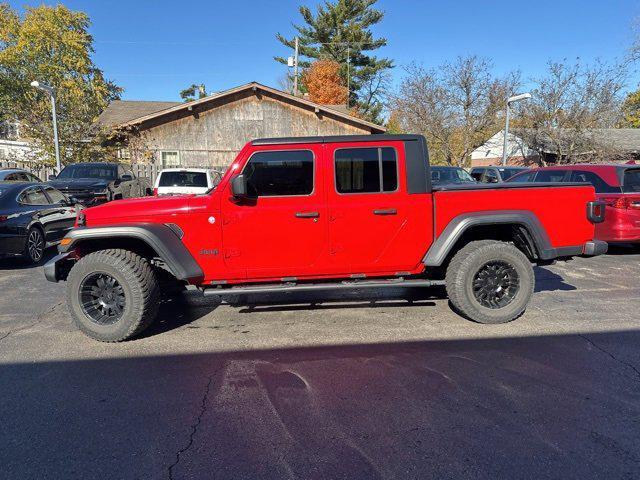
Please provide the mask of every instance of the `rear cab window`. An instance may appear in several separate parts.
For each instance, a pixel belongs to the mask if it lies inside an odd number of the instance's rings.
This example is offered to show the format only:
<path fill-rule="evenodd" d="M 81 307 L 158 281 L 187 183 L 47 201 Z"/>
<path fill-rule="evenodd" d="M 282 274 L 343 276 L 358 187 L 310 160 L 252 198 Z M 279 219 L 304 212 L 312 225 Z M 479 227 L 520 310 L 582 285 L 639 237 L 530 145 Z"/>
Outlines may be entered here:
<path fill-rule="evenodd" d="M 341 194 L 396 192 L 398 188 L 398 172 L 397 157 L 395 149 L 391 147 L 358 147 L 354 148 L 343 148 L 335 150 L 334 159 L 335 183 L 336 191 Z"/>
<path fill-rule="evenodd" d="M 470 173 L 470 174 L 474 179 L 475 180 L 479 182 L 482 181 L 483 173 L 484 173 L 484 169 L 478 168 L 473 168 Z"/>
<path fill-rule="evenodd" d="M 542 182 L 563 182 L 568 171 L 566 170 L 539 170 L 535 177 L 535 183 Z"/>
<path fill-rule="evenodd" d="M 182 171 L 166 171 L 161 173 L 158 187 L 201 187 L 208 188 L 207 175 L 205 172 Z"/>
<path fill-rule="evenodd" d="M 626 169 L 623 174 L 622 189 L 624 193 L 640 193 L 640 168 L 634 168 L 632 169 Z"/>

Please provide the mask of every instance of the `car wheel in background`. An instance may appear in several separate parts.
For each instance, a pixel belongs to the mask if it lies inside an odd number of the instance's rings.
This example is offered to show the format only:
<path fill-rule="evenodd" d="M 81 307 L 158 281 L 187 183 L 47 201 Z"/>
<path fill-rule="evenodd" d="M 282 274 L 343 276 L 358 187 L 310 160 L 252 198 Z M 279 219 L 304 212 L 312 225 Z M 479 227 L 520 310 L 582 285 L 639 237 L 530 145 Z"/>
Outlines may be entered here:
<path fill-rule="evenodd" d="M 41 261 L 44 254 L 45 246 L 45 238 L 42 230 L 39 227 L 35 226 L 29 229 L 25 244 L 24 256 L 29 263 L 36 264 Z"/>
<path fill-rule="evenodd" d="M 533 294 L 535 278 L 531 263 L 524 253 L 509 243 L 489 240 L 471 242 L 456 253 L 447 268 L 446 279 L 447 294 L 454 309 L 465 317 L 479 323 L 493 324 L 504 323 L 514 320 L 524 312 Z"/>

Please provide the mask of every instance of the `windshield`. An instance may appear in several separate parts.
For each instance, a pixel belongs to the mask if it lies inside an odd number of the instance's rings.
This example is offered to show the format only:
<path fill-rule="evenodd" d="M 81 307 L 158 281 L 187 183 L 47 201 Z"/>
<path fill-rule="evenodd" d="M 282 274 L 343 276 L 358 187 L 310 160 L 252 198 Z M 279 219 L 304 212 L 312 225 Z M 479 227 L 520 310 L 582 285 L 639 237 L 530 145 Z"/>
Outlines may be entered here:
<path fill-rule="evenodd" d="M 92 179 L 97 178 L 111 181 L 117 178 L 116 168 L 108 165 L 71 165 L 64 168 L 57 177 L 59 179 L 71 179 L 90 178 Z"/>
<path fill-rule="evenodd" d="M 622 189 L 624 193 L 633 193 L 640 192 L 640 168 L 636 169 L 627 169 L 624 173 Z"/>
<path fill-rule="evenodd" d="M 432 182 L 437 184 L 442 183 L 477 183 L 466 170 L 456 167 L 432 167 L 431 174 Z"/>
<path fill-rule="evenodd" d="M 177 171 L 173 172 L 163 172 L 160 177 L 159 187 L 201 187 L 208 188 L 206 173 L 202 172 L 182 171 Z"/>

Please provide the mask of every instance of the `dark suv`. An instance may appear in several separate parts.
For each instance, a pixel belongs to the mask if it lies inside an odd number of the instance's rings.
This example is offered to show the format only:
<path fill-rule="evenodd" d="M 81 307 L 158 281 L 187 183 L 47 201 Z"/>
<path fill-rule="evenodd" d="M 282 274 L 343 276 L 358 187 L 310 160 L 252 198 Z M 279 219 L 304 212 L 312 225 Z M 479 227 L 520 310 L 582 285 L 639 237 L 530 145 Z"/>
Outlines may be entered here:
<path fill-rule="evenodd" d="M 138 178 L 129 170 L 122 165 L 111 163 L 99 163 L 79 163 L 68 165 L 56 176 L 50 176 L 49 183 L 65 194 L 72 197 L 85 206 L 92 206 L 114 200 L 152 195 L 152 189 L 147 179 Z"/>

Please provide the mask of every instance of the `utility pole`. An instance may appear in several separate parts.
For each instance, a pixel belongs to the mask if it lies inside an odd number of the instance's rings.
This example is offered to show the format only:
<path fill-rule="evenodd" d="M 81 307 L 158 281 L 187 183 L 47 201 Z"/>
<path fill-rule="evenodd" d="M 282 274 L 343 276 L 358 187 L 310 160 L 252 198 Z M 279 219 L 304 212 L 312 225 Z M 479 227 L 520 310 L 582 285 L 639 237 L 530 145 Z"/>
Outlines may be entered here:
<path fill-rule="evenodd" d="M 503 146 L 502 165 L 507 166 L 508 156 L 507 150 L 508 146 L 509 125 L 510 117 L 510 104 L 516 102 L 532 98 L 530 93 L 523 93 L 523 94 L 512 96 L 507 99 L 506 104 L 505 127 L 504 131 Z"/>
<path fill-rule="evenodd" d="M 295 38 L 295 42 L 294 65 L 294 96 L 298 96 L 298 67 L 299 45 L 299 39 L 297 35 Z"/>
<path fill-rule="evenodd" d="M 34 80 L 30 85 L 35 88 L 45 92 L 50 96 L 52 108 L 52 117 L 54 145 L 56 161 L 56 168 L 58 175 L 62 168 L 61 163 L 59 147 L 56 105 L 55 92 L 54 88 L 48 85 L 39 82 Z"/>
<path fill-rule="evenodd" d="M 349 108 L 350 104 L 350 46 L 348 42 L 347 44 L 347 108 Z"/>

